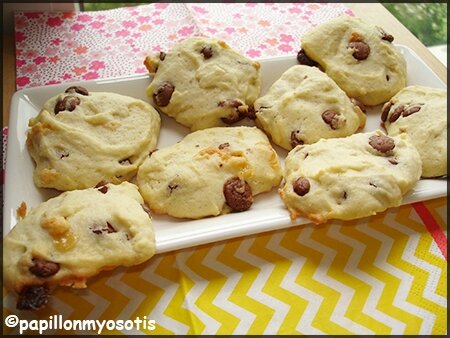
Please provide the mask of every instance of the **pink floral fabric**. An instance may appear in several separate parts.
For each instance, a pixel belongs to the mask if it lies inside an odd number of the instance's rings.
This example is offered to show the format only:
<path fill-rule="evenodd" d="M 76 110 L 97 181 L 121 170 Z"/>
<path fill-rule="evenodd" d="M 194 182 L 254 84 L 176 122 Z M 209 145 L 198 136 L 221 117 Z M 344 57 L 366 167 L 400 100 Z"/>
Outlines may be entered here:
<path fill-rule="evenodd" d="M 205 35 L 212 36 L 222 39 L 247 56 L 256 59 L 297 53 L 300 47 L 300 39 L 303 34 L 312 27 L 317 25 L 341 14 L 352 15 L 351 11 L 341 4 L 333 3 L 247 3 L 243 4 L 223 3 L 207 3 L 205 4 L 185 4 L 191 13 L 197 27 Z"/>
<path fill-rule="evenodd" d="M 157 4 L 122 8 L 108 11 L 68 13 L 53 12 L 37 13 L 15 13 L 17 89 L 27 87 L 73 81 L 122 76 L 146 72 L 143 61 L 148 54 L 169 48 L 172 44 L 188 36 L 199 33 L 189 12 L 184 4 Z"/>
<path fill-rule="evenodd" d="M 146 56 L 152 53 L 170 49 L 174 44 L 190 36 L 203 35 L 222 39 L 239 51 L 251 58 L 260 58 L 286 54 L 292 54 L 298 51 L 302 34 L 313 26 L 342 14 L 353 14 L 344 5 L 335 3 L 165 3 L 151 4 L 105 11 L 64 13 L 58 12 L 31 13 L 18 11 L 15 15 L 15 21 L 17 88 L 21 88 L 65 82 L 132 75 L 146 72 L 143 62 Z"/>

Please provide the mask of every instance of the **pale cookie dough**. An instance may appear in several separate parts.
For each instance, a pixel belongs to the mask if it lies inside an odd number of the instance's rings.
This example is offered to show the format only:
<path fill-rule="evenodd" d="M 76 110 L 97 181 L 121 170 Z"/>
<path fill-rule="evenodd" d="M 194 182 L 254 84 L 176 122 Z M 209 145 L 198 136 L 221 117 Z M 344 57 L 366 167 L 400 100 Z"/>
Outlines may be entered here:
<path fill-rule="evenodd" d="M 381 118 L 389 135 L 393 136 L 405 133 L 409 135 L 412 142 L 418 150 L 422 160 L 422 177 L 434 177 L 447 175 L 447 91 L 445 90 L 421 86 L 410 86 L 405 88 L 398 93 L 388 102 L 383 106 Z"/>
<path fill-rule="evenodd" d="M 181 124 L 193 130 L 205 129 L 210 127 L 230 125 L 242 119 L 248 115 L 253 116 L 251 109 L 253 103 L 260 94 L 260 66 L 258 62 L 250 60 L 228 46 L 225 42 L 211 38 L 201 37 L 193 37 L 185 40 L 174 46 L 171 51 L 147 57 L 144 62 L 150 74 L 155 75 L 147 89 L 147 94 L 159 110 L 172 117 Z"/>
<path fill-rule="evenodd" d="M 151 210 L 159 214 L 167 214 L 175 217 L 195 219 L 210 216 L 215 216 L 232 211 L 238 212 L 247 210 L 252 206 L 253 196 L 270 190 L 281 182 L 281 167 L 276 153 L 271 146 L 267 137 L 262 131 L 255 127 L 216 127 L 194 132 L 188 135 L 178 143 L 156 151 L 143 164 L 138 171 L 137 180 L 140 191 Z"/>
<path fill-rule="evenodd" d="M 37 187 L 53 188 L 64 191 L 91 187 L 102 180 L 117 183 L 130 179 L 136 174 L 138 167 L 156 146 L 160 128 L 160 115 L 149 103 L 130 97 L 108 92 L 89 92 L 83 87 L 74 87 L 67 88 L 66 92 L 53 97 L 46 102 L 37 117 L 30 119 L 27 141 L 28 150 L 36 164 L 34 175 L 34 181 Z"/>
<path fill-rule="evenodd" d="M 144 209 L 144 202 L 135 185 L 124 181 L 119 185 L 102 183 L 95 188 L 66 192 L 41 204 L 29 212 L 8 234 L 3 241 L 3 279 L 5 287 L 19 294 L 17 308 L 23 310 L 36 310 L 46 305 L 51 290 L 58 285 L 70 286 L 76 288 L 86 288 L 86 279 L 104 270 L 108 270 L 120 266 L 130 266 L 142 263 L 155 254 L 155 238 L 150 216 Z"/>
<path fill-rule="evenodd" d="M 300 145 L 290 151 L 285 161 L 285 183 L 280 190 L 280 194 L 293 219 L 299 216 L 304 216 L 317 223 L 323 223 L 330 219 L 349 220 L 372 215 L 385 210 L 390 207 L 399 206 L 405 193 L 413 187 L 419 179 L 421 174 L 421 163 L 420 156 L 406 134 L 388 138 L 381 130 L 368 133 L 359 133 L 343 138 L 323 139 L 311 145 Z"/>
<path fill-rule="evenodd" d="M 322 138 L 344 137 L 352 134 L 365 125 L 366 117 L 358 105 L 354 105 L 346 94 L 337 85 L 331 78 L 317 68 L 303 65 L 298 65 L 290 68 L 272 85 L 266 94 L 255 101 L 254 106 L 257 124 L 270 136 L 272 141 L 285 149 L 290 150 L 298 144 L 311 144 Z"/>
<path fill-rule="evenodd" d="M 358 18 L 347 16 L 342 16 L 330 20 L 313 28 L 304 35 L 301 40 L 301 51 L 298 58 L 300 62 L 309 58 L 319 63 L 326 73 L 346 92 L 349 97 L 354 98 L 366 105 L 377 105 L 387 101 L 406 85 L 406 62 L 402 54 L 392 45 L 393 36 L 387 33 L 381 28 L 363 21 Z"/>

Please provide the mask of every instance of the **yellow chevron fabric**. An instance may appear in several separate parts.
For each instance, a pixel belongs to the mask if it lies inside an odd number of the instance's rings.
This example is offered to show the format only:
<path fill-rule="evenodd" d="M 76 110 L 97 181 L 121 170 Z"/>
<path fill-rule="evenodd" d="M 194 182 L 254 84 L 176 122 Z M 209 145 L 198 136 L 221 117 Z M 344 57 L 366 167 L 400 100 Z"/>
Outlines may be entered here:
<path fill-rule="evenodd" d="M 447 262 L 438 246 L 413 206 L 406 205 L 372 217 L 350 222 L 332 222 L 320 226 L 308 225 L 246 237 L 155 256 L 148 262 L 135 267 L 106 272 L 90 280 L 87 290 L 57 289 L 48 307 L 37 313 L 26 313 L 15 310 L 15 296 L 3 290 L 3 317 L 14 314 L 21 319 L 45 319 L 59 314 L 65 319 L 122 320 L 147 317 L 156 321 L 155 329 L 103 331 L 108 334 L 322 334 L 447 334 Z M 447 197 L 423 202 L 443 233 L 447 235 Z M 84 332 L 51 330 L 45 334 L 78 334 Z M 4 323 L 3 334 L 18 333 L 18 329 L 7 328 Z"/>

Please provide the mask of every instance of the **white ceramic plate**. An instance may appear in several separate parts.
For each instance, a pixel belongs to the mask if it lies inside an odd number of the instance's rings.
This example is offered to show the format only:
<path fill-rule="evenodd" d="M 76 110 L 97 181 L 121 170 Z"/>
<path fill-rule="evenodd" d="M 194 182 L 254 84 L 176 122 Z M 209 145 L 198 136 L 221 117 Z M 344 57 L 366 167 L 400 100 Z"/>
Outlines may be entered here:
<path fill-rule="evenodd" d="M 164 252 L 230 238 L 309 223 L 307 219 L 298 219 L 293 223 L 277 192 L 277 188 L 271 191 L 257 196 L 250 210 L 240 213 L 235 213 L 197 220 L 180 220 L 167 216 L 154 215 L 153 220 L 156 236 L 157 252 Z M 47 99 L 65 90 L 70 85 L 62 84 L 25 89 L 17 92 L 12 97 L 7 153 L 3 229 L 5 235 L 16 223 L 16 209 L 23 200 L 30 209 L 51 197 L 56 196 L 58 192 L 51 189 L 39 189 L 35 187 L 32 177 L 34 165 L 25 144 L 29 118 L 37 115 L 41 107 Z M 145 90 L 150 81 L 147 74 L 127 77 L 80 82 L 74 83 L 84 86 L 90 91 L 110 91 L 146 100 Z M 397 46 L 406 59 L 408 67 L 408 85 L 417 84 L 446 89 L 446 86 L 412 50 L 403 46 Z M 445 196 L 447 192 L 447 181 L 443 179 L 426 179 L 418 182 L 414 189 L 405 196 L 403 204 Z M 260 60 L 262 76 L 262 93 L 266 92 L 272 83 L 286 70 L 297 63 L 295 55 Z M 188 133 L 188 129 L 178 124 L 172 119 L 162 114 L 162 125 L 160 137 L 157 147 L 161 148 L 176 143 Z M 367 123 L 364 131 L 370 131 L 379 128 L 381 106 L 370 109 L 367 113 Z M 282 161 L 288 153 L 279 147 L 275 147 Z"/>

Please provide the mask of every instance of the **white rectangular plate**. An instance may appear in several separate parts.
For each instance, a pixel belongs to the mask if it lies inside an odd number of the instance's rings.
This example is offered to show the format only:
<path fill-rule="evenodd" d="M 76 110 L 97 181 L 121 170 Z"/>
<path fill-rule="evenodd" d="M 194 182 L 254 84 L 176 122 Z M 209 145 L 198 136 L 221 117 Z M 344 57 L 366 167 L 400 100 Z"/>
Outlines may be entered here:
<path fill-rule="evenodd" d="M 159 253 L 221 240 L 309 223 L 307 219 L 299 218 L 293 223 L 275 188 L 270 192 L 256 196 L 251 209 L 245 212 L 224 215 L 197 220 L 180 220 L 167 216 L 153 215 L 153 221 L 156 237 L 156 246 Z M 54 189 L 36 189 L 32 177 L 34 164 L 26 148 L 26 135 L 28 127 L 28 120 L 39 113 L 41 107 L 47 99 L 65 90 L 69 84 L 62 84 L 25 89 L 17 92 L 12 97 L 7 153 L 3 228 L 5 236 L 16 223 L 16 209 L 23 200 L 29 209 L 58 194 Z M 79 82 L 75 83 L 84 86 L 90 91 L 109 91 L 142 99 L 147 101 L 145 90 L 150 81 L 148 74 L 127 77 Z M 407 85 L 417 84 L 446 89 L 446 85 L 431 70 L 412 50 L 403 46 L 397 46 L 406 59 L 408 67 Z M 441 197 L 447 195 L 447 179 L 423 179 L 404 197 L 403 204 Z M 262 94 L 266 92 L 272 83 L 279 78 L 284 71 L 297 63 L 295 55 L 260 60 L 262 77 Z M 176 143 L 190 131 L 162 113 L 162 129 L 157 147 L 161 148 Z M 379 128 L 381 106 L 367 110 L 367 125 L 363 131 L 370 131 Z M 282 162 L 288 152 L 275 146 Z"/>

